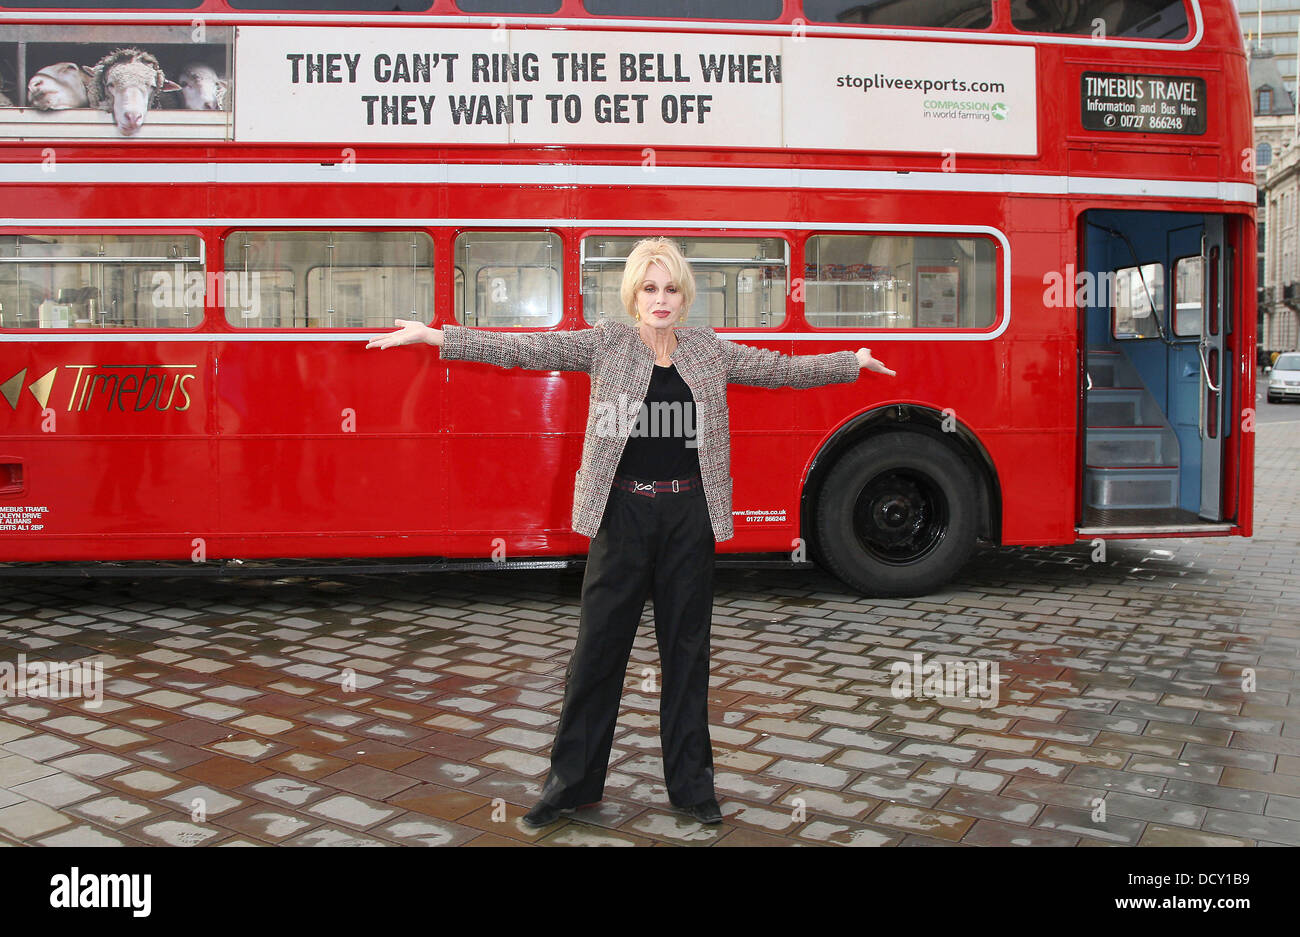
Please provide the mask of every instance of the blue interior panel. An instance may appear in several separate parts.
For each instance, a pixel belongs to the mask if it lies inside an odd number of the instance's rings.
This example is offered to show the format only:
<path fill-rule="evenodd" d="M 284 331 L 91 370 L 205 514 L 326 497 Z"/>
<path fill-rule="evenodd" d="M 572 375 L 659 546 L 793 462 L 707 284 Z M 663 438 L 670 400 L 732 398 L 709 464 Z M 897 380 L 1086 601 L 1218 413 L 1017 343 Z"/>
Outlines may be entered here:
<path fill-rule="evenodd" d="M 1163 266 L 1164 288 L 1155 296 L 1160 320 L 1173 344 L 1167 344 L 1158 337 L 1117 339 L 1112 336 L 1111 291 L 1100 287 L 1093 289 L 1094 305 L 1088 306 L 1085 328 L 1088 347 L 1120 352 L 1131 362 L 1173 428 L 1179 444 L 1179 506 L 1186 511 L 1198 511 L 1200 499 L 1201 451 L 1198 410 L 1200 387 L 1197 336 L 1175 336 L 1169 302 L 1173 292 L 1175 263 L 1182 257 L 1200 256 L 1204 223 L 1201 214 L 1127 211 L 1090 211 L 1083 216 L 1085 254 L 1083 267 L 1097 285 L 1107 284 L 1107 275 L 1124 268 L 1159 262 Z"/>

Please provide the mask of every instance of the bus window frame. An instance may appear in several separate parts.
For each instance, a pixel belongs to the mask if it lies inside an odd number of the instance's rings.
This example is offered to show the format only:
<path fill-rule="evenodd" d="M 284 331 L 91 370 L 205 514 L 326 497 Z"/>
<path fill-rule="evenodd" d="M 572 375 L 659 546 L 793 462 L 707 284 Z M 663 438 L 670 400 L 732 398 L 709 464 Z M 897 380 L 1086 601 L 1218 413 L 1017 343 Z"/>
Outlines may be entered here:
<path fill-rule="evenodd" d="M 210 273 L 208 247 L 206 238 L 207 230 L 191 226 L 85 227 L 25 225 L 21 226 L 11 224 L 0 227 L 0 237 L 30 235 L 34 232 L 48 235 L 115 236 L 193 236 L 198 240 L 199 259 L 204 277 L 204 298 L 197 324 L 183 327 L 167 326 L 76 327 L 71 325 L 64 328 L 38 327 L 0 327 L 1 334 L 70 334 L 74 335 L 85 334 L 103 335 L 108 334 L 148 334 L 158 332 L 174 334 L 187 334 L 207 331 L 209 324 L 210 307 L 207 286 Z"/>
<path fill-rule="evenodd" d="M 563 28 L 607 30 L 628 26 L 654 33 L 696 30 L 703 25 L 717 25 L 721 34 L 779 35 L 797 27 L 809 34 L 829 37 L 863 35 L 886 37 L 896 33 L 919 38 L 995 41 L 1005 38 L 1041 45 L 1078 45 L 1103 43 L 1115 48 L 1153 48 L 1195 49 L 1205 37 L 1205 19 L 1200 0 L 1183 0 L 1189 32 L 1179 40 L 1106 35 L 1099 40 L 1088 33 L 1031 32 L 1014 28 L 1005 0 L 994 0 L 992 24 L 983 29 L 838 23 L 805 20 L 802 7 L 786 2 L 779 17 L 769 20 L 733 20 L 716 17 L 682 18 L 611 16 L 587 13 L 580 0 L 562 0 L 561 9 L 554 13 L 503 14 L 465 13 L 451 0 L 431 0 L 428 9 L 413 11 L 334 10 L 277 7 L 239 9 L 228 4 L 221 9 L 205 10 L 206 1 L 190 7 L 113 8 L 0 6 L 0 11 L 28 22 L 47 15 L 72 16 L 118 12 L 130 22 L 152 23 L 200 13 L 221 27 L 253 23 L 248 17 L 274 16 L 285 22 L 330 24 L 335 20 L 356 20 L 365 25 L 402 26 L 425 24 L 489 28 L 499 21 L 509 28 L 544 26 L 555 19 L 563 21 Z"/>
<path fill-rule="evenodd" d="M 1111 43 L 1148 43 L 1158 46 L 1183 45 L 1194 43 L 1203 30 L 1204 19 L 1199 0 L 1181 0 L 1186 15 L 1187 31 L 1182 37 L 1165 39 L 1117 35 L 1113 36 L 1105 32 L 1099 37 L 1087 32 L 1075 33 L 1048 32 L 1023 30 L 1015 26 L 1012 19 L 1009 6 L 1006 9 L 1003 33 L 1010 36 L 1070 38 L 1104 44 Z"/>
<path fill-rule="evenodd" d="M 526 333 L 571 330 L 575 321 L 578 326 L 584 325 L 580 311 L 575 319 L 568 291 L 571 273 L 567 268 L 571 252 L 571 246 L 566 235 L 567 229 L 549 225 L 534 227 L 517 227 L 486 225 L 473 225 L 437 229 L 449 237 L 449 281 L 448 288 L 452 303 L 446 307 L 450 313 L 446 315 L 439 313 L 435 296 L 435 328 L 445 325 L 506 331 L 512 333 Z M 560 319 L 552 325 L 539 326 L 466 325 L 459 316 L 460 310 L 453 308 L 455 301 L 455 275 L 459 267 L 456 260 L 456 242 L 463 234 L 492 233 L 525 234 L 545 233 L 558 237 L 560 242 L 558 272 L 560 279 Z M 460 270 L 466 288 L 471 282 L 466 271 Z"/>
<path fill-rule="evenodd" d="M 595 228 L 574 228 L 575 236 L 578 243 L 578 278 L 577 316 L 580 323 L 587 324 L 582 306 L 581 285 L 580 279 L 586 262 L 585 240 L 590 237 L 603 236 L 637 238 L 666 237 L 670 239 L 693 237 L 704 237 L 759 240 L 773 237 L 783 243 L 786 273 L 784 317 L 780 326 L 708 326 L 720 334 L 760 331 L 775 334 L 788 330 L 792 322 L 792 280 L 794 267 L 795 233 L 785 230 L 770 228 L 755 229 L 679 228 L 658 228 L 599 227 Z M 744 263 L 755 264 L 760 262 L 748 258 Z M 621 315 L 626 315 L 626 310 L 619 310 Z"/>
<path fill-rule="evenodd" d="M 1170 277 L 1166 273 L 1164 262 L 1158 258 L 1113 269 L 1109 273 L 1115 286 L 1109 301 L 1109 332 L 1111 341 L 1117 342 L 1158 340 L 1162 337 L 1160 317 L 1163 311 L 1172 334 L 1172 324 L 1170 315 L 1172 288 Z M 1147 266 L 1155 267 L 1161 279 L 1160 285 L 1164 304 L 1163 310 L 1153 307 L 1156 296 L 1152 295 L 1153 305 L 1151 315 L 1155 331 L 1155 335 L 1121 334 L 1116 331 L 1119 289 L 1119 276 L 1122 271 L 1137 270 L 1139 278 L 1146 283 L 1142 270 Z"/>
<path fill-rule="evenodd" d="M 1203 304 L 1204 276 L 1204 256 L 1199 253 L 1194 253 L 1172 258 L 1171 267 L 1172 271 L 1169 281 L 1167 305 L 1171 311 L 1169 319 L 1171 337 L 1175 339 L 1198 340 L 1203 336 L 1203 321 L 1204 311 Z M 1198 299 L 1197 307 L 1201 310 L 1197 318 L 1197 328 L 1195 332 L 1182 333 L 1177 329 L 1178 315 L 1178 285 L 1178 265 L 1185 260 L 1202 260 L 1202 294 Z"/>
<path fill-rule="evenodd" d="M 231 328 L 243 331 L 260 328 L 279 329 L 301 329 L 306 330 L 312 328 L 307 326 L 260 326 L 254 327 L 238 325 L 229 318 L 228 312 L 229 308 L 224 301 L 219 305 L 214 302 L 214 306 L 218 311 L 217 319 Z M 301 287 L 295 276 L 293 269 L 288 267 L 263 268 L 257 272 L 263 272 L 288 275 L 289 281 L 289 290 L 293 297 L 293 303 L 291 307 L 291 318 L 295 313 L 298 292 Z M 223 278 L 231 272 L 242 273 L 242 271 L 233 271 L 228 268 L 224 268 L 219 275 Z"/>
<path fill-rule="evenodd" d="M 786 25 L 791 21 L 786 18 L 792 16 L 793 12 L 792 4 L 785 0 L 781 1 L 781 10 L 774 18 L 756 19 L 730 19 L 723 17 L 671 17 L 660 14 L 651 15 L 639 14 L 602 14 L 588 11 L 585 0 L 577 0 L 577 6 L 584 17 L 596 22 L 637 22 L 656 21 L 690 23 L 722 22 L 732 24 Z M 544 15 L 561 15 L 557 13 Z"/>
<path fill-rule="evenodd" d="M 464 9 L 461 4 L 461 0 L 451 0 L 451 4 L 454 8 L 455 12 L 467 16 L 503 17 L 508 16 L 557 16 L 562 13 L 565 5 L 565 0 L 554 0 L 557 6 L 556 10 L 549 12 L 515 12 L 493 11 L 476 11 Z M 438 6 L 438 0 L 430 0 L 429 9 L 425 13 L 432 13 L 434 8 Z"/>
<path fill-rule="evenodd" d="M 328 269 L 327 265 L 318 263 L 305 269 L 302 284 L 302 288 L 304 296 L 304 307 L 310 319 L 312 293 L 311 277 L 315 271 Z M 410 268 L 390 266 L 386 267 L 379 267 L 356 265 L 347 265 L 334 267 L 335 272 L 349 272 L 382 269 L 383 270 L 401 270 L 404 276 L 410 275 Z M 306 326 L 306 328 L 323 329 L 327 331 L 346 328 L 350 329 L 361 328 L 373 330 L 377 326 Z M 436 272 L 433 265 L 426 268 L 429 276 L 429 284 L 431 291 L 436 289 Z M 384 324 L 378 328 L 387 328 Z M 434 304 L 431 298 L 431 306 Z"/>
<path fill-rule="evenodd" d="M 800 279 L 804 287 L 804 298 L 797 302 L 791 301 L 797 309 L 802 328 L 831 336 L 840 333 L 856 334 L 866 332 L 883 336 L 913 336 L 920 339 L 930 335 L 988 335 L 993 338 L 1006 328 L 1010 312 L 1006 300 L 1006 258 L 1002 239 L 985 231 L 964 231 L 951 230 L 943 226 L 935 226 L 934 230 L 910 231 L 887 227 L 869 230 L 850 230 L 831 228 L 802 231 L 798 246 L 801 271 L 807 270 L 807 244 L 810 239 L 821 236 L 892 237 L 908 237 L 913 238 L 936 237 L 984 239 L 991 243 L 994 249 L 993 260 L 994 274 L 993 289 L 994 317 L 988 326 L 979 328 L 967 327 L 948 328 L 922 327 L 899 328 L 860 326 L 827 326 L 814 324 L 806 315 L 808 278 L 801 272 Z"/>
<path fill-rule="evenodd" d="M 956 32 L 975 34 L 999 34 L 1009 30 L 997 28 L 1001 26 L 1010 27 L 1009 10 L 1004 20 L 1000 16 L 1002 0 L 989 0 L 990 20 L 988 25 L 981 28 L 949 26 L 928 26 L 901 24 L 863 23 L 841 22 L 812 18 L 805 9 L 801 0 L 799 8 L 799 15 L 804 18 L 809 26 L 890 30 L 905 30 L 923 32 L 933 31 Z"/>
<path fill-rule="evenodd" d="M 430 239 L 430 262 L 428 268 L 433 278 L 432 314 L 436 319 L 439 292 L 437 270 L 438 246 L 438 229 L 421 225 L 405 227 L 340 225 L 317 228 L 294 226 L 275 225 L 265 227 L 229 226 L 218 229 L 214 232 L 220 246 L 221 270 L 213 272 L 221 276 L 232 271 L 225 266 L 226 243 L 232 234 L 243 232 L 313 232 L 398 233 L 422 233 Z M 226 315 L 227 305 L 214 306 L 214 320 L 224 326 L 220 331 L 238 332 L 251 334 L 264 333 L 274 334 L 295 333 L 309 334 L 332 333 L 376 334 L 376 328 L 369 326 L 245 326 L 232 323 Z M 305 304 L 306 300 L 306 276 L 301 283 Z M 291 268 L 273 268 L 279 271 L 293 272 Z M 296 292 L 300 284 L 295 280 L 294 287 Z"/>

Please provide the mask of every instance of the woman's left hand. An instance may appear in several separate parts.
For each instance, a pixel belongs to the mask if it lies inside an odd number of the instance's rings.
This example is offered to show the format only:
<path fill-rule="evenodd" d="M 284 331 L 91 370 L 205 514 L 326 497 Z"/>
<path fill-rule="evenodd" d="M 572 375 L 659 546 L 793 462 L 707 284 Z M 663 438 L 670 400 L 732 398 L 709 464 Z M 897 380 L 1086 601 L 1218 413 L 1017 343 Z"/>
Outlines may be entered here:
<path fill-rule="evenodd" d="M 860 367 L 879 373 L 891 376 L 896 376 L 896 372 L 888 368 L 881 362 L 873 357 L 869 349 L 864 347 L 857 350 L 855 353 L 858 359 Z"/>

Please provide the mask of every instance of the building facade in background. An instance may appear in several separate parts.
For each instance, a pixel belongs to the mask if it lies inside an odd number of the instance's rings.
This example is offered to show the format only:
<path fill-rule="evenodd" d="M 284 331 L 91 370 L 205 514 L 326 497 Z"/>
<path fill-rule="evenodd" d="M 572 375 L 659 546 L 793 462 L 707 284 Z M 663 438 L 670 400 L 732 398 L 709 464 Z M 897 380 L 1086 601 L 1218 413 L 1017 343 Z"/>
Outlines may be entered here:
<path fill-rule="evenodd" d="M 1296 119 L 1297 31 L 1300 27 L 1300 4 L 1283 0 L 1237 0 L 1242 30 L 1248 39 L 1257 183 L 1259 188 L 1258 213 L 1258 338 L 1261 357 L 1265 362 L 1272 352 L 1300 349 L 1300 146 L 1296 146 Z"/>
<path fill-rule="evenodd" d="M 1300 25 L 1300 4 L 1293 0 L 1236 0 L 1243 35 L 1252 49 L 1262 49 L 1272 53 L 1279 61 L 1279 69 L 1288 92 L 1294 91 L 1297 71 L 1296 57 L 1297 51 L 1297 30 Z"/>

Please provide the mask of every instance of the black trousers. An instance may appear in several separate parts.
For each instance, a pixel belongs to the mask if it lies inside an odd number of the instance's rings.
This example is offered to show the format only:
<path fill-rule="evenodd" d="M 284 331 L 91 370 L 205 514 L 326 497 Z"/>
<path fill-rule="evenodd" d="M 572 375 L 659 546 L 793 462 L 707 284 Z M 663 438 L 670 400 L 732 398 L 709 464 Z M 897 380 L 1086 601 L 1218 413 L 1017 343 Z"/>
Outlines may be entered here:
<path fill-rule="evenodd" d="M 665 779 L 671 803 L 686 807 L 714 797 L 712 751 L 709 737 L 707 703 L 715 541 L 702 489 L 649 496 L 613 489 L 599 529 L 590 546 L 582 590 L 579 634 L 567 670 L 564 702 L 551 753 L 551 766 L 540 800 L 558 807 L 576 807 L 601 800 L 628 660 L 647 595 L 653 597 L 656 632 L 662 666 L 660 693 L 660 728 Z"/>

